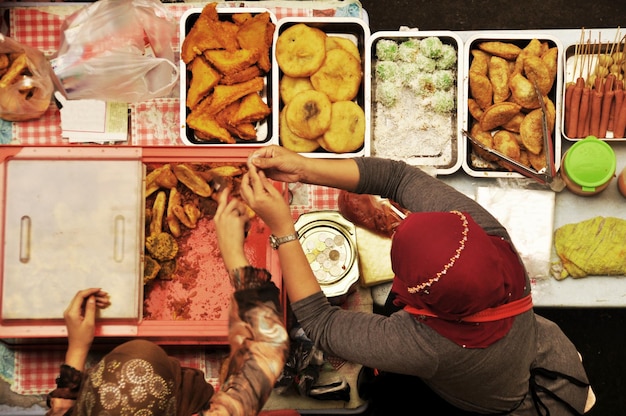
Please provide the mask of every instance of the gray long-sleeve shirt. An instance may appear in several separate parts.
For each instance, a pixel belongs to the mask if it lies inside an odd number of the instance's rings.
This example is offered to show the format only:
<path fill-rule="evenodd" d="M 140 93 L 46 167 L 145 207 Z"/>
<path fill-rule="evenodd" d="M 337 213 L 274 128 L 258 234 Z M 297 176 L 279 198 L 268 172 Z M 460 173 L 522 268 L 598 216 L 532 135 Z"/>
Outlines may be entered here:
<path fill-rule="evenodd" d="M 511 410 L 521 403 L 514 414 L 535 414 L 529 391 L 530 368 L 540 366 L 562 371 L 572 368 L 571 374 L 586 381 L 586 376 L 578 358 L 576 349 L 555 324 L 536 316 L 532 310 L 517 316 L 511 329 L 505 337 L 484 349 L 466 349 L 452 342 L 404 311 L 397 312 L 388 317 L 375 314 L 349 311 L 330 305 L 321 291 L 292 304 L 293 311 L 307 334 L 320 348 L 330 354 L 380 370 L 418 376 L 447 401 L 462 409 L 483 413 L 493 413 Z M 396 161 L 373 158 L 357 158 L 360 174 L 360 181 L 356 192 L 373 194 L 392 199 L 411 211 L 444 211 L 457 210 L 466 212 L 491 235 L 497 235 L 510 241 L 507 231 L 493 216 L 473 200 L 417 168 Z M 587 394 L 586 388 L 575 388 L 558 381 L 551 387 L 582 410 Z M 563 408 L 555 404 L 551 411 L 553 416 L 562 414 Z M 537 333 L 550 335 L 539 340 Z M 527 293 L 531 288 L 527 278 Z M 543 340 L 550 342 L 545 346 Z"/>

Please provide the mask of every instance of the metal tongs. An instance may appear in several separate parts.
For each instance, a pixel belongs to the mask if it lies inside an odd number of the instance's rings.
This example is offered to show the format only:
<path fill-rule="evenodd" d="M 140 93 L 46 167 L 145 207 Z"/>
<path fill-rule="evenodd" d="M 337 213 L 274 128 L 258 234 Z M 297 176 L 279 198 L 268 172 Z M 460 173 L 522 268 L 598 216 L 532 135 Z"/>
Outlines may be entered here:
<path fill-rule="evenodd" d="M 475 145 L 484 151 L 498 158 L 504 166 L 525 176 L 531 178 L 548 187 L 555 192 L 559 192 L 563 190 L 565 185 L 559 174 L 557 172 L 554 161 L 554 147 L 548 126 L 546 106 L 541 93 L 536 82 L 533 82 L 538 101 L 539 101 L 542 113 L 542 131 L 544 151 L 547 166 L 538 171 L 528 167 L 509 157 L 493 149 L 488 147 L 470 135 L 465 129 L 461 132 Z"/>

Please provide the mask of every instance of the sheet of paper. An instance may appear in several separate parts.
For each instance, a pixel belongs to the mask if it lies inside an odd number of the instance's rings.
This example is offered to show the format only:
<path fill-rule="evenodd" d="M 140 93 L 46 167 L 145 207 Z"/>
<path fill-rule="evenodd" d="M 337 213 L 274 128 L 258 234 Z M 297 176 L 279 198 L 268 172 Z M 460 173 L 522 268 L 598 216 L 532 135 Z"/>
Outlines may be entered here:
<path fill-rule="evenodd" d="M 522 189 L 509 189 L 497 187 L 478 187 L 476 191 L 476 200 L 506 227 L 515 245 L 519 252 L 531 278 L 542 279 L 550 278 L 550 269 L 555 203 L 555 193 L 551 191 Z"/>
<path fill-rule="evenodd" d="M 128 107 L 127 103 L 108 102 L 97 100 L 66 100 L 58 93 L 56 97 L 62 105 L 61 111 L 61 118 L 62 136 L 68 138 L 70 143 L 89 142 L 101 143 L 123 141 L 128 140 Z"/>

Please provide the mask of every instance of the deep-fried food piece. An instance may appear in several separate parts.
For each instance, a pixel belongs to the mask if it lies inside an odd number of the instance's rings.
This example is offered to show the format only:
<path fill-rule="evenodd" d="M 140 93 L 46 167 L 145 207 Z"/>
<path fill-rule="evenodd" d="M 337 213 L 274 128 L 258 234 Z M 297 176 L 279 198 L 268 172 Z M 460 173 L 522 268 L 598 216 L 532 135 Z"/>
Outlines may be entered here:
<path fill-rule="evenodd" d="M 293 97 L 301 91 L 310 90 L 314 89 L 313 85 L 311 82 L 310 77 L 292 77 L 288 75 L 283 75 L 280 80 L 279 89 L 280 97 L 285 105 L 286 104 L 289 103 Z"/>
<path fill-rule="evenodd" d="M 186 64 L 192 61 L 196 56 L 201 54 L 208 49 L 221 49 L 234 50 L 239 48 L 236 38 L 239 26 L 231 22 L 220 22 L 216 7 L 216 2 L 206 4 L 194 25 L 184 39 L 181 48 L 181 57 Z"/>
<path fill-rule="evenodd" d="M 548 49 L 545 53 L 540 56 L 542 60 L 548 69 L 551 79 L 555 81 L 558 70 L 558 47 L 553 47 Z"/>
<path fill-rule="evenodd" d="M 291 131 L 286 121 L 285 112 L 285 108 L 279 113 L 279 128 L 280 142 L 283 147 L 298 153 L 311 152 L 317 150 L 320 146 L 317 139 L 306 139 L 298 136 Z"/>
<path fill-rule="evenodd" d="M 184 225 L 188 228 L 192 229 L 196 227 L 197 221 L 199 217 L 199 210 L 196 206 L 197 213 L 192 213 L 194 220 L 191 219 L 187 214 L 187 210 L 182 206 L 178 205 L 173 208 L 173 212 L 177 219 Z M 191 204 L 185 204 L 185 206 L 189 205 L 194 206 Z M 192 212 L 191 208 L 188 209 Z"/>
<path fill-rule="evenodd" d="M 494 104 L 486 109 L 485 110 L 480 120 L 480 126 L 482 130 L 487 131 L 494 129 L 512 119 L 521 109 L 520 105 L 512 102 L 503 102 Z"/>
<path fill-rule="evenodd" d="M 177 263 L 175 258 L 171 260 L 162 261 L 159 263 L 160 269 L 157 278 L 161 280 L 173 280 L 175 273 L 177 269 Z"/>
<path fill-rule="evenodd" d="M 358 104 L 353 101 L 337 101 L 332 104 L 331 111 L 331 121 L 330 126 L 318 141 L 321 147 L 327 151 L 337 153 L 345 153 L 354 151 L 360 148 L 364 144 L 365 126 L 365 115 L 363 110 Z"/>
<path fill-rule="evenodd" d="M 256 65 L 253 65 L 238 72 L 223 75 L 220 81 L 220 84 L 225 85 L 231 85 L 245 82 L 257 77 L 263 75 L 260 68 Z"/>
<path fill-rule="evenodd" d="M 176 188 L 170 190 L 167 208 L 166 217 L 166 221 L 168 225 L 168 229 L 173 236 L 178 237 L 182 234 L 179 221 L 176 216 L 174 212 L 174 207 L 181 205 L 181 198 L 180 194 Z"/>
<path fill-rule="evenodd" d="M 520 73 L 514 73 L 510 79 L 509 86 L 511 93 L 511 97 L 514 102 L 527 109 L 534 109 L 540 106 L 533 83 Z"/>
<path fill-rule="evenodd" d="M 178 181 L 171 169 L 171 164 L 164 164 L 160 170 L 159 168 L 159 173 L 154 180 L 156 184 L 160 187 L 170 189 L 176 187 Z"/>
<path fill-rule="evenodd" d="M 528 113 L 520 125 L 520 135 L 525 148 L 530 153 L 538 154 L 542 153 L 543 147 L 542 113 L 541 109 L 537 109 Z"/>
<path fill-rule="evenodd" d="M 237 108 L 237 110 L 229 120 L 229 122 L 235 125 L 243 123 L 247 123 L 256 122 L 265 119 L 271 112 L 270 107 L 264 102 L 262 98 L 256 91 L 245 96 L 241 99 L 240 104 Z"/>
<path fill-rule="evenodd" d="M 481 50 L 477 49 L 472 49 L 471 52 L 473 58 L 468 71 L 477 73 L 481 75 L 487 76 L 488 72 L 488 68 L 489 62 L 491 55 Z"/>
<path fill-rule="evenodd" d="M 186 164 L 182 163 L 180 164 L 174 164 L 172 168 L 179 181 L 186 185 L 191 191 L 200 196 L 205 197 L 209 197 L 212 193 L 212 189 L 200 174 Z"/>
<path fill-rule="evenodd" d="M 320 68 L 324 61 L 326 54 L 325 44 L 327 35 L 321 30 L 317 28 L 311 27 L 303 23 L 297 23 L 283 31 L 277 39 L 275 52 L 277 61 L 280 68 L 285 74 L 296 77 L 303 77 L 311 75 Z"/>
<path fill-rule="evenodd" d="M 474 98 L 468 98 L 468 110 L 471 116 L 476 120 L 480 120 L 484 112 L 484 111 L 479 105 Z"/>
<path fill-rule="evenodd" d="M 315 90 L 308 90 L 300 93 L 293 98 L 286 108 L 286 120 L 289 127 L 297 136 L 308 139 L 316 139 L 326 132 L 330 126 L 331 120 L 331 102 L 326 94 Z"/>
<path fill-rule="evenodd" d="M 206 59 L 210 63 L 222 74 L 233 74 L 249 67 L 257 62 L 259 55 L 259 50 L 241 49 L 236 50 L 206 50 L 203 54 Z"/>
<path fill-rule="evenodd" d="M 491 149 L 494 148 L 493 138 L 491 133 L 487 131 L 481 130 L 479 123 L 475 123 L 472 127 L 470 132 L 471 136 L 486 147 Z M 495 156 L 472 143 L 471 145 L 474 152 L 476 154 L 483 159 L 492 162 L 498 160 Z"/>
<path fill-rule="evenodd" d="M 4 53 L 1 53 L 0 56 L 0 70 L 8 69 L 10 62 L 8 54 Z"/>
<path fill-rule="evenodd" d="M 239 99 L 253 92 L 259 92 L 263 90 L 264 86 L 263 78 L 258 77 L 243 83 L 232 85 L 217 85 L 214 89 L 209 103 L 205 106 L 204 101 L 192 111 L 192 115 L 197 109 L 208 114 L 215 114 L 224 109 L 225 107 Z"/>
<path fill-rule="evenodd" d="M 547 167 L 547 163 L 546 158 L 544 152 L 538 153 L 540 154 L 536 154 L 529 152 L 524 152 L 527 156 L 528 161 L 531 167 L 537 171 L 539 171 Z"/>
<path fill-rule="evenodd" d="M 344 50 L 348 52 L 353 56 L 360 62 L 361 60 L 361 55 L 357 45 L 351 40 L 347 38 L 335 35 L 327 35 L 326 40 L 326 51 L 339 48 Z"/>
<path fill-rule="evenodd" d="M 237 142 L 231 135 L 228 130 L 221 125 L 216 119 L 216 115 L 209 114 L 202 111 L 192 111 L 189 115 L 186 120 L 187 125 L 192 129 L 193 129 L 196 137 L 202 140 L 212 140 L 216 139 L 222 142 L 232 144 Z M 196 107 L 201 107 L 200 105 Z"/>
<path fill-rule="evenodd" d="M 244 172 L 242 168 L 238 166 L 230 165 L 223 165 L 221 166 L 217 166 L 210 169 L 208 171 L 213 177 L 217 176 L 226 177 L 232 177 L 242 175 Z"/>
<path fill-rule="evenodd" d="M 493 98 L 493 103 L 499 103 L 507 100 L 510 95 L 510 90 L 508 85 L 509 75 L 509 69 L 508 62 L 503 58 L 496 56 L 491 56 L 488 67 L 488 77 L 492 84 Z"/>
<path fill-rule="evenodd" d="M 173 259 L 178 252 L 178 244 L 175 239 L 170 233 L 164 232 L 160 232 L 155 234 L 149 235 L 146 239 L 146 243 L 145 245 L 147 250 L 154 259 L 158 261 L 164 261 Z"/>
<path fill-rule="evenodd" d="M 504 130 L 498 130 L 493 136 L 494 149 L 506 156 L 519 162 L 521 150 L 517 140 L 514 134 L 508 131 Z"/>
<path fill-rule="evenodd" d="M 20 53 L 11 63 L 8 69 L 0 79 L 0 88 L 6 88 L 13 83 L 22 72 L 28 68 L 28 59 L 25 53 Z"/>
<path fill-rule="evenodd" d="M 164 171 L 170 167 L 166 164 L 158 167 L 154 169 L 146 175 L 146 188 L 145 197 L 147 197 L 158 190 L 160 187 L 159 183 L 157 183 L 157 178 Z"/>
<path fill-rule="evenodd" d="M 508 121 L 507 122 L 502 124 L 501 127 L 507 130 L 515 133 L 519 133 L 520 127 L 520 125 L 525 116 L 525 114 L 521 112 L 520 112 L 515 115 Z"/>
<path fill-rule="evenodd" d="M 256 128 L 254 123 L 240 123 L 236 125 L 227 125 L 225 128 L 232 134 L 238 137 L 243 140 L 253 140 L 257 139 L 257 133 Z"/>
<path fill-rule="evenodd" d="M 166 195 L 164 191 L 159 191 L 153 203 L 151 214 L 151 221 L 149 225 L 149 234 L 152 235 L 157 234 L 162 232 L 163 228 L 163 220 L 166 208 Z"/>
<path fill-rule="evenodd" d="M 362 72 L 360 62 L 344 49 L 338 48 L 326 52 L 326 57 L 320 68 L 309 77 L 315 89 L 326 94 L 331 102 L 348 101 L 355 98 L 360 88 L 362 77 Z"/>
<path fill-rule="evenodd" d="M 143 276 L 143 283 L 144 285 L 156 278 L 161 268 L 161 266 L 156 260 L 146 254 L 144 257 Z"/>
<path fill-rule="evenodd" d="M 257 50 L 259 54 L 258 59 L 258 66 L 265 72 L 269 72 L 271 66 L 270 53 L 269 53 L 272 42 L 275 26 L 271 20 L 268 12 L 264 12 L 258 14 L 242 23 L 237 34 L 237 39 L 241 48 L 253 50 Z"/>
<path fill-rule="evenodd" d="M 495 55 L 511 61 L 516 59 L 522 49 L 518 46 L 512 43 L 497 41 L 485 41 L 478 44 L 479 49 L 491 54 L 491 55 Z"/>
<path fill-rule="evenodd" d="M 530 56 L 541 56 L 543 49 L 542 43 L 536 38 L 532 38 L 529 42 L 520 52 L 516 59 L 515 58 L 514 72 L 523 73 L 524 63 L 525 59 Z"/>
<path fill-rule="evenodd" d="M 475 99 L 479 106 L 484 110 L 493 104 L 493 88 L 491 82 L 487 76 L 477 72 L 470 71 L 468 76 L 469 80 L 469 90 L 471 97 Z"/>
<path fill-rule="evenodd" d="M 221 76 L 202 56 L 198 56 L 188 65 L 191 72 L 191 81 L 187 92 L 186 107 L 193 108 L 219 83 Z"/>
<path fill-rule="evenodd" d="M 529 56 L 524 61 L 524 72 L 527 79 L 531 82 L 536 82 L 538 88 L 543 95 L 548 94 L 551 89 L 554 80 L 551 75 L 550 71 L 544 61 L 539 56 Z"/>

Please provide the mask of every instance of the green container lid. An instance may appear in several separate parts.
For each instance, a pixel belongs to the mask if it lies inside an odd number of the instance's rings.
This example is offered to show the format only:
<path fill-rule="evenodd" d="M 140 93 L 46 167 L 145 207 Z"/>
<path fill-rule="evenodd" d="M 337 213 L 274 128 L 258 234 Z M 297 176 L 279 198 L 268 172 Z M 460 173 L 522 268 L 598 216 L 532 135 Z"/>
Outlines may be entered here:
<path fill-rule="evenodd" d="M 616 167 L 616 157 L 612 148 L 605 142 L 596 138 L 595 136 L 589 136 L 584 139 L 577 142 L 566 152 L 564 163 L 566 173 L 571 180 L 582 187 L 585 190 L 593 191 L 597 187 L 602 185 L 609 181 L 614 175 Z"/>

